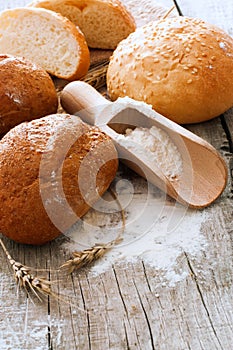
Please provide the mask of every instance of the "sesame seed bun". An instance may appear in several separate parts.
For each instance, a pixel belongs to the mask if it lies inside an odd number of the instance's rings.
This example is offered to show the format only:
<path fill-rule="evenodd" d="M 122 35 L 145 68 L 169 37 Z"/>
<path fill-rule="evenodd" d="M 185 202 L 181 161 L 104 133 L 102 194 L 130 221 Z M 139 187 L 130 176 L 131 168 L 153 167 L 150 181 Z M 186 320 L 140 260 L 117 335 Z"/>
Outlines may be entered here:
<path fill-rule="evenodd" d="M 181 124 L 188 123 L 195 123 L 211 119 L 223 113 L 233 105 L 233 82 L 231 73 L 233 69 L 233 39 L 222 30 L 201 20 L 185 17 L 170 18 L 150 23 L 138 29 L 119 44 L 111 59 L 107 74 L 107 88 L 112 101 L 119 97 L 127 96 L 151 104 L 156 111 L 176 122 Z"/>

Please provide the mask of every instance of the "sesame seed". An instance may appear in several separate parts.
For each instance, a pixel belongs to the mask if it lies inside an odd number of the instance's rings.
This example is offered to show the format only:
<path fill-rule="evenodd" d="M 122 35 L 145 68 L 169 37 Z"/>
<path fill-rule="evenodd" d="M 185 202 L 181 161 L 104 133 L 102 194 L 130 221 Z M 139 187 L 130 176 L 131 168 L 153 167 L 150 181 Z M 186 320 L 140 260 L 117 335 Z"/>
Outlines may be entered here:
<path fill-rule="evenodd" d="M 203 42 L 201 42 L 201 46 L 205 47 L 207 45 Z"/>
<path fill-rule="evenodd" d="M 188 52 L 190 52 L 190 48 L 188 47 L 186 47 L 186 52 L 190 53 Z"/>
<path fill-rule="evenodd" d="M 159 61 L 160 60 L 156 57 L 155 59 L 154 57 L 154 63 L 158 63 Z"/>
<path fill-rule="evenodd" d="M 187 82 L 187 84 L 191 84 L 193 80 L 192 79 L 188 79 Z"/>
<path fill-rule="evenodd" d="M 179 53 L 177 51 L 174 56 L 174 57 L 178 57 L 179 55 Z"/>
<path fill-rule="evenodd" d="M 185 66 L 182 68 L 185 70 L 189 70 L 189 67 Z"/>
<path fill-rule="evenodd" d="M 216 56 L 212 56 L 211 59 L 212 61 L 216 61 Z"/>
<path fill-rule="evenodd" d="M 206 53 L 202 53 L 202 56 L 205 57 L 208 55 Z"/>
<path fill-rule="evenodd" d="M 199 61 L 203 61 L 201 60 L 203 59 L 198 57 L 197 60 Z"/>

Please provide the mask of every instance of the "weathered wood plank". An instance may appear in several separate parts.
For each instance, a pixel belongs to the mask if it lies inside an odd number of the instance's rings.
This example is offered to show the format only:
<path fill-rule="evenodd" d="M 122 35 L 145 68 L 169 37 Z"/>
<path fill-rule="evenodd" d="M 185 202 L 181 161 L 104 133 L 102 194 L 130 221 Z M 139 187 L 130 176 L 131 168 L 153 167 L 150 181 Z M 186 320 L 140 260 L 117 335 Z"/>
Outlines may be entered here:
<path fill-rule="evenodd" d="M 228 141 L 230 146 L 230 150 L 232 154 L 233 152 L 233 108 L 229 110 L 224 114 L 224 118 L 223 122 L 225 125 L 225 129 L 228 134 Z M 231 168 L 232 170 L 233 166 L 233 164 Z M 233 175 L 232 176 L 233 178 Z"/>
<path fill-rule="evenodd" d="M 0 257 L 1 264 L 0 267 L 0 291 L 0 348 L 3 349 L 27 349 L 31 348 L 36 349 L 46 349 L 48 345 L 48 322 L 47 303 L 42 303 L 36 300 L 32 301 L 22 292 L 17 293 L 17 287 L 14 280 L 13 273 L 8 264 L 6 257 L 1 250 Z M 43 248 L 43 252 L 31 247 L 31 248 L 20 246 L 9 241 L 4 240 L 7 247 L 13 255 L 15 259 L 19 261 L 35 268 L 46 269 L 46 247 Z M 46 272 L 41 272 L 46 278 Z"/>
<path fill-rule="evenodd" d="M 204 344 L 203 349 L 208 348 L 214 348 L 214 339 L 216 347 L 220 349 L 231 349 L 232 340 L 232 324 L 233 326 L 231 301 L 232 297 L 232 237 L 232 204 L 230 200 L 232 191 L 232 184 L 230 176 L 228 185 L 223 195 L 208 211 L 211 215 L 203 228 L 204 234 L 208 241 L 208 249 L 203 255 L 202 259 L 196 259 L 185 254 L 191 275 L 196 284 L 196 288 L 200 297 L 212 330 L 213 339 Z M 178 1 L 178 4 L 184 15 L 202 18 L 218 25 L 232 34 L 230 21 L 233 8 L 230 3 L 223 4 L 218 1 L 213 2 L 209 1 L 202 2 L 198 1 L 192 2 Z M 225 132 L 226 128 L 221 128 L 221 121 L 219 117 L 209 122 L 188 127 L 197 134 L 213 144 L 224 156 L 229 165 L 232 161 L 232 150 L 229 143 L 229 136 Z M 229 130 L 233 130 L 230 117 L 231 111 L 228 111 L 225 118 Z"/>
<path fill-rule="evenodd" d="M 27 349 L 86 350 L 124 350 L 128 349 L 184 350 L 188 349 L 195 350 L 231 350 L 233 341 L 233 307 L 232 303 L 233 293 L 232 287 L 233 279 L 232 208 L 230 198 L 231 188 L 230 183 L 221 198 L 205 211 L 207 219 L 202 225 L 202 231 L 208 246 L 196 255 L 181 251 L 174 267 L 174 273 L 184 273 L 187 277 L 171 284 L 166 271 L 149 265 L 142 260 L 132 263 L 123 261 L 115 262 L 105 272 L 94 275 L 90 267 L 67 277 L 55 270 L 68 258 L 70 253 L 66 246 L 67 238 L 63 236 L 48 245 L 41 247 L 29 247 L 18 245 L 6 240 L 6 245 L 14 257 L 20 261 L 36 268 L 47 268 L 50 272 L 46 275 L 54 281 L 54 290 L 60 294 L 60 299 L 53 298 L 43 304 L 38 303 L 34 304 L 21 293 L 17 299 L 15 285 L 4 255 L 0 250 L 0 350 L 11 349 L 23 350 Z M 210 142 L 230 161 L 229 145 L 219 117 L 212 121 L 194 126 L 189 128 Z M 212 6 L 213 2 L 209 0 L 197 7 L 197 2 L 187 1 L 178 1 L 181 9 L 188 14 L 217 20 L 220 12 L 225 29 L 230 29 L 231 24 L 226 24 L 224 16 L 232 18 L 230 1 L 221 5 L 217 1 L 218 17 Z M 122 167 L 122 176 L 132 181 L 136 194 L 136 203 L 147 198 L 147 187 L 144 180 Z M 0 5 L 7 7 L 25 5 L 28 1 L 14 0 Z M 232 122 L 230 117 L 225 119 L 232 131 Z M 161 193 L 154 188 L 154 195 L 157 199 Z M 170 7 L 169 0 L 161 3 Z M 155 237 L 157 229 L 156 225 L 154 229 Z M 46 276 L 45 272 L 38 273 Z M 151 200 L 150 205 L 155 205 Z"/>

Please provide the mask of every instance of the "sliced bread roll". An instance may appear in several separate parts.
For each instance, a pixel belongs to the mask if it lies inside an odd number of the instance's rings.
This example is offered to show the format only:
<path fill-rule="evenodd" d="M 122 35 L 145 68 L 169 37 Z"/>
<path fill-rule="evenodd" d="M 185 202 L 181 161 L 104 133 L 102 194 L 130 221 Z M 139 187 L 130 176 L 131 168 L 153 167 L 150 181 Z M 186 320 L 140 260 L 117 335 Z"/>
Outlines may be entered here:
<path fill-rule="evenodd" d="M 65 16 L 81 29 L 85 36 L 89 47 L 104 49 L 114 49 L 120 41 L 124 39 L 132 32 L 136 29 L 134 20 L 121 2 L 117 0 L 49 0 L 47 1 L 35 1 L 28 5 L 30 6 L 44 8 L 55 11 Z"/>
<path fill-rule="evenodd" d="M 57 77 L 69 80 L 75 80 L 85 75 L 89 68 L 90 60 L 88 47 L 82 32 L 71 22 L 66 18 L 54 12 L 45 9 L 27 8 L 17 8 L 15 9 L 7 10 L 0 13 L 0 52 L 6 54 L 11 54 L 17 56 L 22 56 L 38 64 L 49 73 Z"/>

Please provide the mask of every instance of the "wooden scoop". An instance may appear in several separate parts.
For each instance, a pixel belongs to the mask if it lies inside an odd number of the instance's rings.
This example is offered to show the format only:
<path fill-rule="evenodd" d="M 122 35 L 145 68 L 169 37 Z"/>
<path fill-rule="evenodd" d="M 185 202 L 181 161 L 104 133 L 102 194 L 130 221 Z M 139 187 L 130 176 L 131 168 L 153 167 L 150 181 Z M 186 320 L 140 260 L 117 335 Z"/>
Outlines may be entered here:
<path fill-rule="evenodd" d="M 156 112 L 148 105 L 144 103 L 136 101 L 127 97 L 121 98 L 114 102 L 108 101 L 91 86 L 81 81 L 76 81 L 68 84 L 64 89 L 61 95 L 61 104 L 66 111 L 71 114 L 76 114 L 82 118 L 87 123 L 98 126 L 101 130 L 111 137 L 118 151 L 120 159 L 136 172 L 167 193 L 176 200 L 185 205 L 195 208 L 202 208 L 211 204 L 222 192 L 226 186 L 227 176 L 227 169 L 224 161 L 215 149 L 208 143 L 196 135 L 166 118 Z M 170 139 L 176 147 L 181 156 L 182 162 L 182 169 L 180 174 L 176 178 L 172 179 L 164 174 L 152 157 L 148 156 L 148 151 L 144 151 L 142 146 L 131 143 L 124 142 L 125 129 L 138 127 L 149 128 L 153 126 L 159 128 L 166 132 Z"/>

